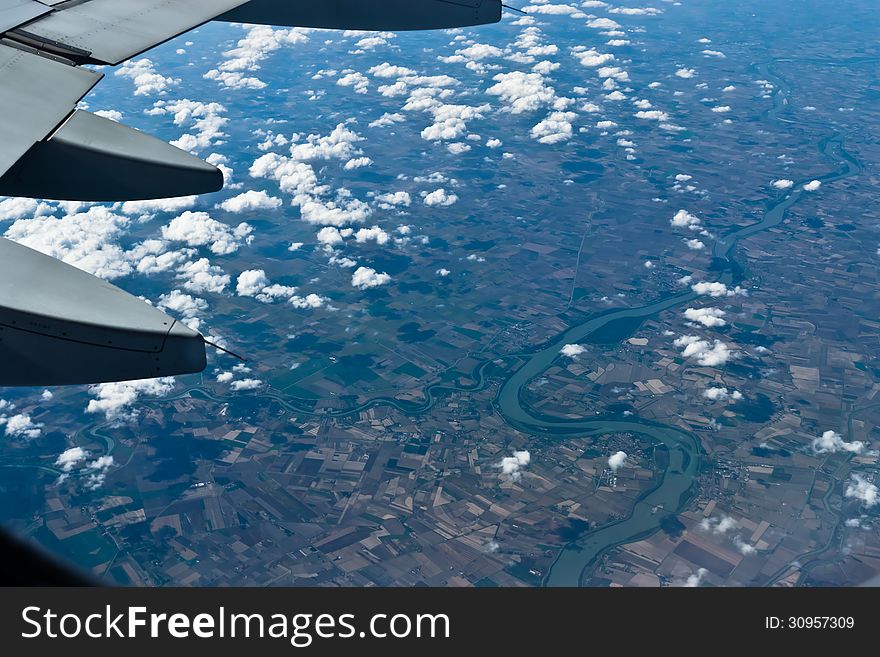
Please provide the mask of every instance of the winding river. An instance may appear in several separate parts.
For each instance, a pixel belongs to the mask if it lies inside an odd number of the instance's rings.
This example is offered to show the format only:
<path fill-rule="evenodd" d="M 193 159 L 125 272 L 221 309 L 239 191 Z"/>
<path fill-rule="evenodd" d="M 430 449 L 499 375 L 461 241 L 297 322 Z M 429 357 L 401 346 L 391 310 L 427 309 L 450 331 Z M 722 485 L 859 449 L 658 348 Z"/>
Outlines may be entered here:
<path fill-rule="evenodd" d="M 628 516 L 589 531 L 562 549 L 543 580 L 544 586 L 577 586 L 583 583 L 600 557 L 615 547 L 649 536 L 659 530 L 662 518 L 683 509 L 692 497 L 700 470 L 701 446 L 694 435 L 676 428 L 613 416 L 576 420 L 543 415 L 530 408 L 523 398 L 523 392 L 531 381 L 539 377 L 556 361 L 563 345 L 583 341 L 614 321 L 647 318 L 694 301 L 698 296 L 690 290 L 671 294 L 640 307 L 614 310 L 595 315 L 564 333 L 537 351 L 526 355 L 524 364 L 504 382 L 495 401 L 496 409 L 508 424 L 517 429 L 535 435 L 560 436 L 591 435 L 628 432 L 648 437 L 667 449 L 668 465 L 658 477 L 655 487 L 641 495 Z M 425 401 L 420 404 L 387 398 L 376 398 L 355 408 L 317 413 L 299 405 L 283 394 L 272 390 L 262 393 L 260 397 L 277 403 L 297 413 L 325 417 L 351 416 L 373 407 L 392 406 L 407 414 L 416 415 L 428 412 L 444 392 L 481 390 L 489 386 L 484 373 L 489 361 L 480 364 L 474 375 L 475 385 L 465 387 L 437 383 L 425 388 Z M 736 244 L 741 240 L 782 223 L 789 208 L 802 198 L 804 180 L 769 204 L 761 220 L 749 226 L 736 229 L 718 238 L 713 245 L 713 254 L 717 261 L 727 263 L 720 281 L 730 284 L 738 268 L 732 256 Z M 860 163 L 845 151 L 843 135 L 834 133 L 817 144 L 821 153 L 838 164 L 837 170 L 819 179 L 825 184 L 861 173 Z M 764 113 L 764 118 L 796 123 L 793 119 L 780 117 L 788 108 L 789 89 L 785 81 L 774 73 L 770 65 L 758 65 L 754 70 L 777 84 L 773 107 Z M 191 388 L 176 396 L 196 395 L 219 402 L 230 401 L 199 388 Z M 110 437 L 95 433 L 112 445 Z"/>

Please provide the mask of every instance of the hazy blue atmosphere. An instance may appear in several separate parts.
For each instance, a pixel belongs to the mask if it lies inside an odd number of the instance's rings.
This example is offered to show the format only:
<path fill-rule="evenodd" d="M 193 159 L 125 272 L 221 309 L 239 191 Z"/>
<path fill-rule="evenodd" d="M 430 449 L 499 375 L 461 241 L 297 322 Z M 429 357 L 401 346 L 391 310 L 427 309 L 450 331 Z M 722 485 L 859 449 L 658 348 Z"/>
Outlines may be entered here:
<path fill-rule="evenodd" d="M 213 351 L 203 376 L 66 389 L 0 391 L 0 521 L 110 581 L 140 585 L 532 585 L 652 586 L 841 585 L 861 583 L 880 574 L 877 471 L 880 374 L 878 175 L 880 20 L 874 1 L 686 0 L 672 3 L 533 2 L 493 27 L 420 33 L 349 33 L 212 23 L 112 70 L 84 103 L 89 109 L 172 142 L 224 169 L 227 189 L 211 196 L 111 205 L 0 199 L 0 234 L 113 282 L 248 358 L 247 366 Z"/>

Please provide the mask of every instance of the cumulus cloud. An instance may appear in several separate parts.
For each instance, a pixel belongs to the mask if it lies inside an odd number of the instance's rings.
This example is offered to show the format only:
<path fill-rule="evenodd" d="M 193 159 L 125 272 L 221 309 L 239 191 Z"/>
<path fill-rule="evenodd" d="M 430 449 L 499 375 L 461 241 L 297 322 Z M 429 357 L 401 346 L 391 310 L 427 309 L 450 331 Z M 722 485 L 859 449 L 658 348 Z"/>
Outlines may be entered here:
<path fill-rule="evenodd" d="M 224 201 L 218 206 L 225 211 L 233 213 L 252 212 L 262 210 L 272 210 L 281 207 L 282 203 L 281 199 L 270 196 L 264 191 L 255 191 L 251 190 L 242 194 Z"/>
<path fill-rule="evenodd" d="M 80 447 L 73 447 L 59 455 L 54 464 L 55 466 L 60 468 L 64 473 L 69 473 L 76 467 L 88 458 L 88 452 Z"/>
<path fill-rule="evenodd" d="M 448 193 L 445 189 L 441 188 L 432 192 L 424 194 L 423 202 L 427 206 L 440 206 L 447 207 L 454 204 L 458 201 L 458 197 L 454 194 Z"/>
<path fill-rule="evenodd" d="M 34 422 L 29 414 L 18 414 L 8 417 L 4 416 L 0 418 L 0 426 L 5 426 L 5 436 L 30 439 L 38 438 L 42 432 L 43 424 Z"/>
<path fill-rule="evenodd" d="M 845 497 L 855 499 L 860 501 L 865 507 L 870 508 L 876 505 L 880 502 L 880 496 L 878 496 L 878 487 L 860 474 L 852 473 L 850 482 L 847 486 L 845 492 Z"/>
<path fill-rule="evenodd" d="M 208 310 L 208 304 L 205 300 L 186 294 L 179 290 L 173 290 L 173 291 L 160 297 L 156 308 L 170 313 L 181 320 L 187 326 L 197 331 L 200 329 L 202 321 L 200 316 Z"/>
<path fill-rule="evenodd" d="M 355 239 L 357 243 L 366 243 L 370 241 L 374 241 L 379 245 L 384 245 L 388 243 L 390 239 L 390 235 L 388 233 L 378 226 L 374 226 L 371 228 L 363 228 L 358 230 L 354 235 Z"/>
<path fill-rule="evenodd" d="M 772 182 L 772 186 L 780 190 L 790 189 L 794 185 L 794 181 L 787 179 L 777 179 Z"/>
<path fill-rule="evenodd" d="M 138 60 L 131 60 L 124 62 L 120 68 L 116 71 L 114 75 L 131 79 L 135 86 L 135 96 L 161 95 L 165 94 L 170 88 L 179 84 L 180 80 L 163 76 L 156 71 L 154 64 L 150 59 L 143 58 Z"/>
<path fill-rule="evenodd" d="M 738 391 L 729 389 L 725 387 L 709 387 L 703 393 L 703 397 L 711 401 L 740 401 L 744 396 Z"/>
<path fill-rule="evenodd" d="M 545 84 L 545 78 L 539 73 L 526 73 L 519 71 L 497 74 L 493 79 L 497 83 L 487 90 L 488 94 L 497 96 L 505 103 L 504 110 L 514 114 L 534 111 L 553 102 L 555 98 L 555 90 Z"/>
<path fill-rule="evenodd" d="M 699 282 L 691 286 L 692 290 L 699 295 L 709 296 L 714 298 L 723 297 L 731 297 L 739 295 L 746 296 L 747 292 L 744 288 L 737 286 L 733 288 L 728 288 L 728 286 L 720 282 Z"/>
<path fill-rule="evenodd" d="M 375 269 L 367 267 L 359 267 L 353 274 L 351 282 L 352 286 L 364 290 L 379 287 L 387 284 L 391 281 L 391 277 L 386 273 L 378 273 Z"/>
<path fill-rule="evenodd" d="M 532 138 L 543 144 L 554 144 L 569 140 L 573 135 L 572 121 L 578 116 L 573 112 L 552 112 L 546 118 L 531 129 L 531 133 Z"/>
<path fill-rule="evenodd" d="M 246 391 L 258 389 L 263 385 L 262 381 L 251 378 L 247 378 L 241 380 L 233 381 L 230 387 L 235 391 Z"/>
<path fill-rule="evenodd" d="M 86 475 L 85 484 L 86 488 L 90 490 L 95 490 L 101 487 L 104 483 L 108 471 L 115 463 L 114 457 L 107 455 L 98 458 L 87 465 L 84 470 Z"/>
<path fill-rule="evenodd" d="M 713 342 L 689 335 L 680 337 L 674 341 L 674 345 L 682 350 L 682 355 L 686 358 L 695 360 L 698 365 L 705 367 L 717 367 L 725 365 L 733 355 L 728 346 L 718 339 Z"/>
<path fill-rule="evenodd" d="M 860 441 L 855 441 L 849 442 L 845 441 L 841 435 L 833 430 L 829 430 L 824 432 L 821 436 L 815 438 L 812 442 L 812 448 L 814 452 L 818 454 L 831 453 L 842 451 L 858 454 L 862 453 L 865 448 L 865 444 Z"/>
<path fill-rule="evenodd" d="M 752 545 L 744 540 L 741 536 L 738 535 L 733 538 L 733 542 L 738 551 L 744 556 L 749 556 L 757 553 L 757 549 Z"/>
<path fill-rule="evenodd" d="M 103 206 L 94 206 L 82 211 L 78 208 L 60 218 L 53 216 L 39 216 L 17 220 L 7 229 L 5 236 L 10 239 L 104 279 L 111 280 L 131 274 L 132 267 L 119 243 L 132 222 L 128 217 L 114 213 L 111 209 Z"/>
<path fill-rule="evenodd" d="M 112 422 L 133 421 L 139 416 L 138 410 L 132 408 L 141 396 L 161 397 L 166 396 L 173 390 L 175 382 L 170 376 L 165 378 L 115 383 L 108 383 L 91 386 L 88 392 L 96 398 L 91 400 L 86 409 L 86 413 L 93 414 L 103 414 L 107 420 Z"/>
<path fill-rule="evenodd" d="M 580 355 L 586 352 L 586 348 L 581 345 L 577 344 L 565 344 L 560 351 L 561 355 L 571 358 L 575 358 Z"/>
<path fill-rule="evenodd" d="M 52 208 L 47 204 L 43 203 L 39 203 L 35 200 L 15 197 L 11 198 L 6 198 L 0 197 L 0 221 L 18 220 L 43 214 L 51 214 Z"/>
<path fill-rule="evenodd" d="M 724 535 L 740 526 L 733 518 L 723 514 L 719 517 L 715 518 L 705 518 L 700 522 L 699 527 L 703 530 L 718 535 Z"/>
<path fill-rule="evenodd" d="M 287 156 L 272 152 L 259 157 L 250 168 L 250 177 L 276 180 L 279 184 L 281 191 L 292 196 L 292 205 L 299 208 L 302 220 L 315 225 L 340 227 L 350 224 L 364 222 L 372 215 L 372 208 L 362 200 L 353 197 L 348 190 L 341 188 L 334 191 L 330 186 L 319 182 L 318 175 L 310 162 L 335 160 L 344 163 L 362 164 L 363 152 L 356 146 L 364 139 L 341 122 L 327 135 L 311 134 L 303 140 L 300 135 L 294 135 Z"/>
<path fill-rule="evenodd" d="M 207 257 L 196 261 L 187 263 L 178 269 L 178 277 L 185 289 L 196 294 L 212 293 L 217 294 L 222 294 L 230 284 L 232 278 L 217 266 L 211 265 Z"/>
<path fill-rule="evenodd" d="M 708 570 L 704 568 L 699 568 L 698 570 L 686 578 L 686 580 L 679 586 L 690 588 L 695 588 L 700 586 L 703 580 L 708 573 Z"/>
<path fill-rule="evenodd" d="M 728 323 L 724 320 L 726 312 L 720 309 L 714 308 L 689 308 L 684 311 L 684 317 L 691 322 L 710 328 L 723 327 Z"/>
<path fill-rule="evenodd" d="M 204 212 L 197 212 L 187 211 L 172 220 L 170 224 L 162 228 L 162 235 L 165 240 L 181 242 L 193 247 L 207 247 L 216 255 L 229 255 L 238 251 L 244 243 L 249 243 L 252 239 L 253 227 L 246 223 L 242 223 L 233 228 L 214 219 Z M 244 207 L 246 201 L 237 201 L 235 205 Z"/>
<path fill-rule="evenodd" d="M 264 270 L 246 270 L 239 275 L 236 285 L 236 293 L 240 296 L 254 298 L 262 303 L 269 304 L 279 300 L 286 300 L 297 309 L 316 309 L 324 306 L 327 299 L 315 294 L 310 294 L 306 296 L 300 296 L 296 287 L 277 284 L 272 284 Z"/>
<path fill-rule="evenodd" d="M 410 194 L 403 191 L 398 192 L 382 194 L 375 197 L 375 201 L 380 208 L 387 210 L 403 207 L 408 207 L 411 205 L 412 201 Z"/>
<path fill-rule="evenodd" d="M 254 74 L 260 70 L 262 62 L 274 52 L 282 48 L 309 42 L 308 31 L 302 28 L 286 29 L 274 29 L 268 26 L 250 26 L 244 38 L 238 41 L 236 47 L 224 53 L 225 59 L 218 68 L 210 70 L 203 76 L 207 79 L 214 80 L 231 89 L 245 89 L 258 90 L 268 86 Z"/>
<path fill-rule="evenodd" d="M 615 472 L 626 464 L 627 456 L 625 452 L 621 451 L 617 451 L 608 458 L 608 465 L 611 470 Z"/>
<path fill-rule="evenodd" d="M 696 216 L 683 209 L 677 211 L 669 223 L 674 227 L 679 228 L 687 228 L 693 230 L 699 227 L 702 221 Z"/>
<path fill-rule="evenodd" d="M 822 185 L 821 181 L 817 180 L 813 180 L 804 185 L 803 190 L 810 192 L 818 190 Z"/>
<path fill-rule="evenodd" d="M 516 482 L 520 481 L 522 477 L 523 469 L 529 465 L 531 458 L 530 452 L 524 450 L 522 451 L 515 451 L 512 456 L 504 457 L 497 466 L 502 471 L 502 475 L 512 481 Z"/>
<path fill-rule="evenodd" d="M 170 142 L 181 149 L 193 152 L 197 152 L 220 144 L 226 135 L 223 130 L 229 119 L 224 116 L 226 109 L 222 104 L 214 102 L 208 103 L 186 99 L 171 101 L 157 101 L 147 113 L 152 116 L 171 116 L 175 125 L 190 130 L 178 139 Z"/>

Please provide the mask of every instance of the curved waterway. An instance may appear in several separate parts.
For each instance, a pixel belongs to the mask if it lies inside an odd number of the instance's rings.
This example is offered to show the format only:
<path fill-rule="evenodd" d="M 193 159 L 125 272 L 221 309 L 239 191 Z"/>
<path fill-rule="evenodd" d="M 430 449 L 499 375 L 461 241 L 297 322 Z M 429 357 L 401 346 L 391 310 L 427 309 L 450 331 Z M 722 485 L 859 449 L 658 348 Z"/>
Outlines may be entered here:
<path fill-rule="evenodd" d="M 539 377 L 556 361 L 563 345 L 583 341 L 613 322 L 647 318 L 694 301 L 698 295 L 687 291 L 671 294 L 640 307 L 614 310 L 595 315 L 564 333 L 534 353 L 524 355 L 525 362 L 502 386 L 495 402 L 498 412 L 511 427 L 531 434 L 564 437 L 618 433 L 631 433 L 644 436 L 665 447 L 668 453 L 668 466 L 659 475 L 655 487 L 641 495 L 627 517 L 613 521 L 588 532 L 563 548 L 544 578 L 544 586 L 578 586 L 584 581 L 599 558 L 613 548 L 651 535 L 660 529 L 660 522 L 669 514 L 681 511 L 691 498 L 700 469 L 701 446 L 696 436 L 680 429 L 617 416 L 596 416 L 589 419 L 571 419 L 544 415 L 529 407 L 522 395 L 531 381 Z M 378 406 L 391 406 L 412 416 L 428 412 L 445 392 L 483 390 L 489 385 L 484 375 L 488 360 L 476 369 L 472 386 L 434 384 L 424 389 L 425 401 L 419 404 L 388 398 L 375 398 L 355 408 L 317 413 L 301 406 L 282 393 L 268 391 L 259 396 L 301 414 L 323 417 L 347 417 Z M 738 266 L 731 255 L 738 241 L 783 223 L 787 210 L 805 195 L 802 180 L 788 192 L 771 201 L 759 222 L 732 231 L 718 238 L 712 248 L 717 262 L 726 264 L 719 280 L 729 284 L 735 281 Z M 818 143 L 820 152 L 837 163 L 839 168 L 818 180 L 828 183 L 859 174 L 862 165 L 845 150 L 843 135 L 835 133 Z M 777 84 L 773 107 L 763 114 L 763 118 L 797 124 L 794 120 L 779 116 L 788 109 L 789 87 L 768 65 L 755 66 L 757 72 Z M 220 402 L 231 401 L 194 387 L 175 398 L 193 394 Z M 836 62 L 816 62 L 832 66 Z"/>
<path fill-rule="evenodd" d="M 693 301 L 697 295 L 687 292 L 672 295 L 640 307 L 604 313 L 570 329 L 552 343 L 533 355 L 501 388 L 496 405 L 506 421 L 520 430 L 551 435 L 597 435 L 626 432 L 646 436 L 665 446 L 669 454 L 668 466 L 660 476 L 656 487 L 641 496 L 628 516 L 588 532 L 562 550 L 544 578 L 544 586 L 579 586 L 600 557 L 612 548 L 652 535 L 659 529 L 661 520 L 670 513 L 676 513 L 688 503 L 694 482 L 699 475 L 701 448 L 695 436 L 675 428 L 656 425 L 637 420 L 625 421 L 618 418 L 596 418 L 577 420 L 547 416 L 530 409 L 523 398 L 523 392 L 530 382 L 541 375 L 555 362 L 563 345 L 584 341 L 599 330 L 615 321 L 649 317 Z M 761 221 L 743 228 L 736 229 L 718 239 L 712 247 L 715 258 L 726 263 L 725 272 L 719 279 L 730 284 L 737 268 L 731 254 L 738 241 L 783 223 L 787 210 L 805 195 L 802 180 L 790 192 L 770 203 Z M 818 179 L 825 183 L 860 174 L 860 163 L 844 150 L 843 135 L 836 133 L 818 143 L 820 152 L 838 163 L 838 170 Z M 768 65 L 757 69 L 778 84 L 773 107 L 764 117 L 773 120 L 788 107 L 789 87 Z"/>

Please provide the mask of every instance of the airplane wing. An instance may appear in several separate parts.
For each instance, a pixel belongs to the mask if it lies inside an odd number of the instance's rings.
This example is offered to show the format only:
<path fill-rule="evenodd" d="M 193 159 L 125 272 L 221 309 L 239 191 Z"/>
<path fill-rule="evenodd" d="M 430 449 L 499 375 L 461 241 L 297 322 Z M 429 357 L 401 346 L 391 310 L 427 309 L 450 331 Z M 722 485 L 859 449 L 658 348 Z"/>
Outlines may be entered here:
<path fill-rule="evenodd" d="M 84 65 L 117 65 L 213 19 L 265 24 L 328 28 L 417 30 L 497 22 L 501 17 L 501 0 L 0 0 L 0 195 L 78 201 L 129 201 L 208 193 L 222 189 L 223 177 L 218 169 L 181 150 L 132 129 L 75 108 L 80 101 L 102 77 Z"/>
<path fill-rule="evenodd" d="M 42 0 L 41 4 L 49 5 L 57 9 L 18 29 L 16 33 L 30 36 L 38 42 L 58 44 L 90 53 L 85 57 L 95 63 L 116 65 L 197 27 L 236 7 L 246 4 L 248 0 L 89 0 L 80 3 L 61 0 Z"/>
<path fill-rule="evenodd" d="M 78 103 L 103 77 L 83 64 L 118 64 L 247 2 L 243 0 L 21 0 L 0 0 L 0 195 L 84 201 L 118 201 L 152 199 L 213 192 L 222 188 L 222 174 L 214 167 L 185 152 L 142 133 L 76 108 Z"/>
<path fill-rule="evenodd" d="M 0 0 L 0 196 L 103 202 L 155 199 L 214 192 L 223 188 L 223 175 L 218 169 L 163 141 L 75 107 L 103 76 L 86 65 L 116 65 L 216 18 L 253 23 L 325 28 L 414 30 L 482 24 L 501 20 L 501 0 Z M 205 345 L 202 336 L 119 289 L 63 263 L 0 238 L 0 386 L 42 386 L 109 382 L 199 372 L 205 368 Z"/>
<path fill-rule="evenodd" d="M 151 378 L 202 371 L 206 365 L 205 347 L 202 336 L 135 297 L 104 281 L 55 259 L 5 239 L 0 241 L 0 386 L 43 386 L 94 383 Z"/>

